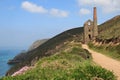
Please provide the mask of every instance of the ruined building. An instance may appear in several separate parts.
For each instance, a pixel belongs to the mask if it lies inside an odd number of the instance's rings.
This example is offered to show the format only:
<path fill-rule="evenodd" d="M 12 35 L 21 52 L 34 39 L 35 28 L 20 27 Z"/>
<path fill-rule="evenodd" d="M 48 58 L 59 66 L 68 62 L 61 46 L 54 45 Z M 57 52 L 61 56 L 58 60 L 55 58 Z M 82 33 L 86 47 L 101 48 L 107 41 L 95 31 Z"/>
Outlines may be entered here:
<path fill-rule="evenodd" d="M 93 21 L 91 20 L 89 20 L 84 23 L 84 37 L 83 35 L 84 39 L 84 42 L 85 44 L 89 42 L 90 41 L 94 40 L 98 35 L 98 31 L 97 20 L 97 12 L 96 7 L 94 7 L 93 16 Z"/>

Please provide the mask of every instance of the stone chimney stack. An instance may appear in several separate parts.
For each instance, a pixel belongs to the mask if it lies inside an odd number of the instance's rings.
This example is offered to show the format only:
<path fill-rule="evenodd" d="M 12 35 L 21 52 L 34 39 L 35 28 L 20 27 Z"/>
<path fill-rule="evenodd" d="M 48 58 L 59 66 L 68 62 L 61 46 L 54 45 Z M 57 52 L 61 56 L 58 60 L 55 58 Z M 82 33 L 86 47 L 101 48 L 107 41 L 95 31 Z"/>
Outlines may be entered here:
<path fill-rule="evenodd" d="M 96 7 L 94 7 L 93 16 L 93 37 L 94 39 L 98 36 L 98 32 L 97 19 L 97 11 Z"/>

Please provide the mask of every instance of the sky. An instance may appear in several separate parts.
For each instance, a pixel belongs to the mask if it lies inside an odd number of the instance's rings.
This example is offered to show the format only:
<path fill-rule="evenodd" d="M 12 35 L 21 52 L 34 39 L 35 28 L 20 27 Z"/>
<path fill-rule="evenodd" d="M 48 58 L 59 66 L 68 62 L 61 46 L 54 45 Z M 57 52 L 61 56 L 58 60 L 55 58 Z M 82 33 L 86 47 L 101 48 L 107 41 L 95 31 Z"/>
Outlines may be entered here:
<path fill-rule="evenodd" d="M 99 24 L 100 24 L 112 18 L 117 15 L 120 15 L 120 0 L 0 0 L 0 48 L 16 48 L 27 49 L 33 42 L 37 40 L 42 39 L 50 38 L 64 31 L 72 28 L 79 27 L 83 26 L 84 22 L 91 18 L 92 21 L 93 15 L 93 8 L 94 6 L 97 7 L 98 23 Z"/>

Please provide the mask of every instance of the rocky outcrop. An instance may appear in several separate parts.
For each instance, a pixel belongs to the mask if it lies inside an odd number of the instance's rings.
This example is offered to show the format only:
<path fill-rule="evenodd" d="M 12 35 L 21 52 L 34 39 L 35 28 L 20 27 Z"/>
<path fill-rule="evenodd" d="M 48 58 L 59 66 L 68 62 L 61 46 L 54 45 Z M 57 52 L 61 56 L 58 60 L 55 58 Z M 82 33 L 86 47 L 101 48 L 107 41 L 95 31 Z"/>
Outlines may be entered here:
<path fill-rule="evenodd" d="M 116 37 L 118 38 L 105 39 L 104 40 L 102 39 L 97 38 L 94 42 L 95 43 L 99 44 L 100 45 L 105 44 L 114 46 L 112 45 L 119 45 L 120 43 L 120 37 Z"/>
<path fill-rule="evenodd" d="M 9 63 L 10 65 L 19 63 L 24 60 L 25 60 L 25 56 L 27 55 L 25 51 L 23 51 L 17 55 L 12 59 L 8 61 L 8 65 Z"/>

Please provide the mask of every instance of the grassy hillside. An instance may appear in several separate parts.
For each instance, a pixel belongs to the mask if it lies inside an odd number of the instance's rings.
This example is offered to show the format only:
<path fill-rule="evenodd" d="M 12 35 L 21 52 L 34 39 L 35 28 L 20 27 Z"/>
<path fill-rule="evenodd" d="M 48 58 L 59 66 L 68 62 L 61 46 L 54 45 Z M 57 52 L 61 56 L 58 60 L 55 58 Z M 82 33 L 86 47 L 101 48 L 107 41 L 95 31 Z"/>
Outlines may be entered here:
<path fill-rule="evenodd" d="M 82 27 L 78 27 L 80 28 L 76 28 L 69 30 L 68 30 L 60 34 L 59 34 L 56 36 L 50 39 L 46 42 L 35 49 L 26 53 L 24 56 L 25 57 L 19 57 L 22 59 L 18 59 L 21 61 L 19 62 L 21 63 L 17 64 L 8 71 L 6 75 L 9 75 L 14 74 L 12 73 L 18 70 L 23 66 L 28 65 L 32 65 L 38 60 L 43 57 L 52 55 L 53 54 L 62 50 L 65 44 L 65 42 L 76 41 L 76 42 L 80 42 L 82 41 L 82 37 L 83 29 Z"/>
<path fill-rule="evenodd" d="M 9 76 L 1 78 L 0 80 L 116 80 L 116 78 L 113 74 L 113 73 L 102 68 L 98 66 L 92 62 L 92 58 L 89 52 L 81 48 L 80 43 L 71 42 L 69 43 L 70 44 L 66 43 L 65 47 L 62 51 L 58 52 L 51 56 L 47 57 L 45 57 L 39 60 L 35 65 L 35 67 L 28 71 L 24 74 L 17 76 L 13 77 Z"/>

